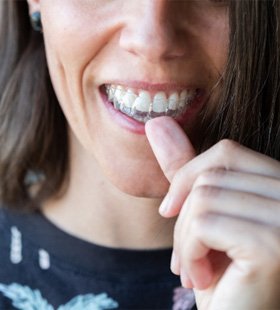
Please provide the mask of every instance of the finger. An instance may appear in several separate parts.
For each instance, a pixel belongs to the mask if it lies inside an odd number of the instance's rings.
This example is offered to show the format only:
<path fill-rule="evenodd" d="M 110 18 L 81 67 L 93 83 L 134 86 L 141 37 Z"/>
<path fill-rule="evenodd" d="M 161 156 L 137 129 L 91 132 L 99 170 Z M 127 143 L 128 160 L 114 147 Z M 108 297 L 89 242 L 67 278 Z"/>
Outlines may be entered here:
<path fill-rule="evenodd" d="M 171 271 L 175 274 L 180 275 L 181 281 L 182 286 L 188 288 L 196 287 L 202 289 L 206 288 L 212 280 L 213 274 L 211 266 L 206 258 L 210 250 L 211 249 L 204 246 L 204 245 L 196 240 L 193 242 L 191 241 L 195 240 L 190 238 L 190 227 L 192 222 L 195 215 L 196 210 L 194 204 L 190 203 L 190 195 L 185 202 L 181 210 L 179 215 L 174 229 L 174 233 L 173 250 L 172 257 L 177 259 L 173 259 L 171 263 Z M 186 252 L 185 248 L 187 248 L 189 252 L 188 255 L 192 257 L 194 261 L 192 265 L 192 279 L 190 276 L 186 267 L 185 257 L 184 253 Z M 194 257 L 191 253 L 197 254 L 198 256 L 196 262 Z M 196 281 L 195 283 L 192 281 Z"/>
<path fill-rule="evenodd" d="M 190 204 L 190 195 L 186 200 L 182 207 L 177 219 L 174 229 L 173 238 L 173 250 L 171 264 L 171 270 L 174 274 L 179 275 L 180 275 L 181 270 L 180 263 L 181 265 L 180 258 L 180 253 L 182 246 L 184 246 L 189 234 L 189 227 L 190 227 L 193 216 L 194 211 L 194 206 Z M 185 278 L 187 278 L 187 276 L 185 273 Z"/>
<path fill-rule="evenodd" d="M 181 281 L 182 286 L 188 288 L 198 287 L 201 288 L 207 287 L 212 280 L 213 276 L 212 268 L 207 259 L 203 257 L 203 258 L 197 260 L 197 262 L 194 262 L 192 266 L 192 273 L 196 275 L 193 280 L 200 279 L 200 282 L 193 283 L 187 272 L 184 268 L 184 263 L 180 264 L 179 256 L 182 251 L 182 247 L 178 245 L 180 243 L 178 239 L 178 242 L 174 241 L 174 247 L 172 255 L 171 264 L 171 270 L 175 275 L 180 275 Z M 202 244 L 197 242 L 192 245 L 188 246 L 191 250 L 191 251 L 200 253 L 200 256 L 202 251 L 206 257 L 210 250 Z M 188 238 L 184 238 L 182 241 L 182 245 L 184 248 L 184 242 Z M 180 259 L 185 259 L 181 257 Z"/>
<path fill-rule="evenodd" d="M 205 245 L 201 245 L 201 249 L 197 249 L 198 244 L 193 243 L 192 249 L 195 253 L 201 254 L 201 252 L 206 253 L 204 257 L 191 260 L 191 270 L 186 268 L 183 262 L 181 266 L 180 275 L 182 286 L 187 288 L 190 284 L 194 288 L 200 289 L 200 290 L 208 288 L 211 284 L 214 278 L 214 275 L 211 263 L 207 256 L 210 251 Z M 196 252 L 193 250 L 198 250 Z"/>
<path fill-rule="evenodd" d="M 279 249 L 280 243 L 279 230 L 268 226 L 238 218 L 235 218 L 213 213 L 197 218 L 192 224 L 188 242 L 181 252 L 181 269 L 187 274 L 196 288 L 201 289 L 206 289 L 204 276 L 202 272 L 205 268 L 205 259 L 211 267 L 212 263 L 207 256 L 210 249 L 224 252 L 232 261 L 226 272 L 231 274 L 231 281 L 246 283 L 246 281 L 255 281 L 260 274 L 272 274 L 279 271 L 280 265 L 279 261 L 280 257 L 280 253 Z M 209 270 L 206 270 L 206 277 L 208 277 Z M 211 280 L 208 284 L 210 287 Z M 196 271 L 202 268 L 199 272 Z"/>
<path fill-rule="evenodd" d="M 176 265 L 173 263 L 171 270 L 176 274 L 180 268 L 180 257 L 178 253 L 185 242 L 190 233 L 190 228 L 194 219 L 205 214 L 212 213 L 217 213 L 222 215 L 264 224 L 274 227 L 280 226 L 280 204 L 278 200 L 276 200 L 249 193 L 208 186 L 199 186 L 192 190 L 182 208 L 177 220 L 174 230 L 174 237 L 173 246 L 176 259 Z"/>
<path fill-rule="evenodd" d="M 187 137 L 185 133 L 175 120 L 169 117 L 161 117 L 153 119 L 147 122 L 145 128 L 147 137 L 149 141 L 153 151 L 160 165 L 160 166 L 168 180 L 171 182 L 175 173 L 185 164 L 195 156 L 195 152 L 193 147 L 191 143 Z"/>
<path fill-rule="evenodd" d="M 210 186 L 239 191 L 255 194 L 265 197 L 274 199 L 276 200 L 280 200 L 280 180 L 270 177 L 247 173 L 231 171 L 222 169 L 214 169 L 206 171 L 199 175 L 194 184 L 193 188 L 201 186 Z"/>
<path fill-rule="evenodd" d="M 178 259 L 177 252 L 173 250 L 172 253 L 170 267 L 171 271 L 176 275 L 179 275 L 180 273 L 180 263 Z M 174 247 L 173 248 L 174 250 Z"/>
<path fill-rule="evenodd" d="M 168 194 L 164 202 L 168 202 L 164 209 L 166 213 L 175 215 L 174 209 L 178 212 L 192 188 L 195 181 L 199 175 L 206 171 L 220 168 L 225 170 L 229 170 L 266 176 L 273 178 L 279 179 L 280 175 L 280 167 L 279 162 L 261 154 L 239 145 L 231 141 L 225 140 L 220 142 L 212 148 L 191 160 L 180 169 L 173 178 Z"/>
<path fill-rule="evenodd" d="M 277 200 L 260 196 L 257 194 L 244 192 L 209 186 L 199 186 L 193 189 L 188 199 L 188 208 L 185 208 L 191 210 L 192 214 L 191 216 L 195 216 L 210 212 L 212 212 L 245 219 L 262 223 L 265 223 L 269 225 L 278 226 L 280 222 L 279 220 L 280 216 L 280 202 Z M 186 210 L 178 220 L 180 225 L 184 225 L 186 214 L 189 210 Z"/>
<path fill-rule="evenodd" d="M 280 205 L 279 201 L 251 193 L 242 192 L 209 186 L 199 186 L 194 188 L 184 204 L 179 215 L 175 226 L 174 233 L 173 251 L 176 258 L 176 264 L 171 264 L 171 269 L 175 274 L 179 274 L 181 267 L 181 257 L 179 254 L 185 243 L 190 244 L 188 237 L 190 234 L 190 228 L 194 219 L 205 214 L 212 213 L 217 213 L 222 215 L 258 223 L 266 224 L 272 227 L 278 227 L 280 224 L 279 220 L 280 216 Z M 198 271 L 200 270 L 201 264 L 193 266 L 193 272 L 194 274 L 197 266 L 199 266 Z M 200 283 L 199 287 L 206 285 L 201 283 Z"/>
<path fill-rule="evenodd" d="M 179 273 L 180 275 L 181 285 L 186 288 L 194 288 L 194 286 L 190 279 L 188 275 L 182 271 L 183 272 Z"/>
<path fill-rule="evenodd" d="M 280 181 L 274 178 L 263 176 L 245 173 L 216 169 L 204 172 L 196 179 L 191 192 L 183 206 L 183 209 L 176 223 L 175 231 L 179 231 L 180 225 L 186 225 L 190 217 L 189 213 L 192 204 L 195 206 L 194 213 L 211 212 L 217 212 L 235 216 L 245 217 L 257 221 L 263 221 L 272 225 L 278 225 L 278 220 L 280 217 Z"/>

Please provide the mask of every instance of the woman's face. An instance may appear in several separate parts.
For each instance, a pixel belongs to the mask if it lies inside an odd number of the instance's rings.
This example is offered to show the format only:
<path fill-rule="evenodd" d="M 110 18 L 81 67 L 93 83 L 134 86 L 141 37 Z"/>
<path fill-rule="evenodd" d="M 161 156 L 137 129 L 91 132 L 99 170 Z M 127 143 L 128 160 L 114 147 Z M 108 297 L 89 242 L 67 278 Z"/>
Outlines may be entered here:
<path fill-rule="evenodd" d="M 49 70 L 57 96 L 71 128 L 71 135 L 75 136 L 79 142 L 79 152 L 86 152 L 93 156 L 111 182 L 122 190 L 132 195 L 148 197 L 163 197 L 168 187 L 168 183 L 162 173 L 154 157 L 144 133 L 144 122 L 148 119 L 165 113 L 177 118 L 187 131 L 195 132 L 198 112 L 205 104 L 210 91 L 220 76 L 226 60 L 228 41 L 228 14 L 226 4 L 216 0 L 51 0 L 30 0 L 32 10 L 38 7 L 41 13 Z M 206 104 L 213 104 L 210 99 Z"/>

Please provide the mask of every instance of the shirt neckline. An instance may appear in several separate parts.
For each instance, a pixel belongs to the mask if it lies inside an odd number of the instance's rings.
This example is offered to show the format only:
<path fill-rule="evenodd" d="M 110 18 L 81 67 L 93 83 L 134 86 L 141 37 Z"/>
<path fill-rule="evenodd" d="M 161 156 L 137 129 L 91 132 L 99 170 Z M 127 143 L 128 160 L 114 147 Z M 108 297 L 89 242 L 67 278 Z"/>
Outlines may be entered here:
<path fill-rule="evenodd" d="M 159 276 L 172 275 L 169 267 L 172 249 L 141 250 L 113 248 L 95 244 L 72 235 L 64 231 L 58 227 L 43 215 L 39 210 L 31 212 L 20 212 L 5 209 L 5 217 L 10 225 L 16 225 L 21 232 L 24 238 L 39 248 L 44 249 L 52 255 L 64 262 L 75 266 L 80 270 L 97 273 L 104 273 L 121 274 L 125 273 L 129 275 L 134 271 L 133 277 L 138 273 L 150 275 Z"/>

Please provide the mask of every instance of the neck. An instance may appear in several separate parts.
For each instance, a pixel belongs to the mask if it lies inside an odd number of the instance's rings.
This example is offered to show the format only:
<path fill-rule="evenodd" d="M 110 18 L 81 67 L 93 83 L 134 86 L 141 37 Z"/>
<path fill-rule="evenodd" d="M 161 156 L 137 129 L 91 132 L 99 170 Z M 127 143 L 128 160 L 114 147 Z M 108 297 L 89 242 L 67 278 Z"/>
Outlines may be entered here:
<path fill-rule="evenodd" d="M 120 191 L 109 182 L 103 175 L 99 167 L 94 158 L 80 152 L 76 154 L 72 151 L 70 165 L 70 183 L 63 197 L 51 199 L 43 205 L 43 212 L 47 218 L 63 230 L 80 238 L 101 245 L 118 248 L 147 249 L 167 248 L 172 246 L 172 239 L 175 220 L 162 218 L 157 211 L 161 200 L 159 199 L 141 198 L 128 195 Z"/>

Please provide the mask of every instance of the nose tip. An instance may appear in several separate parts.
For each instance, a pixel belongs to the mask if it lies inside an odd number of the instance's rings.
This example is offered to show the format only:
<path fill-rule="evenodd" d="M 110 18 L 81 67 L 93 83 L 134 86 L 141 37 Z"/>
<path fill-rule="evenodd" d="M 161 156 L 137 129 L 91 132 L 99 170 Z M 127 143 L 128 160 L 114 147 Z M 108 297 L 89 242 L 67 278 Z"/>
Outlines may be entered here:
<path fill-rule="evenodd" d="M 126 30 L 121 37 L 120 42 L 121 47 L 133 54 L 139 57 L 144 58 L 152 62 L 157 62 L 158 60 L 167 59 L 167 60 L 176 58 L 181 57 L 185 54 L 183 47 L 184 46 L 180 46 L 172 34 L 166 33 L 162 30 L 159 31 L 155 29 L 146 29 L 149 27 L 145 27 L 135 31 Z"/>
<path fill-rule="evenodd" d="M 155 63 L 161 60 L 169 60 L 180 57 L 184 57 L 185 53 L 184 43 L 182 29 L 180 29 L 178 24 L 171 15 L 172 14 L 167 12 L 166 2 L 160 0 L 156 0 L 147 5 L 145 10 L 140 10 L 139 13 L 134 15 L 134 18 L 130 18 L 122 30 L 120 38 L 120 46 L 128 52 L 149 62 Z M 134 0 L 135 2 L 140 0 Z"/>

